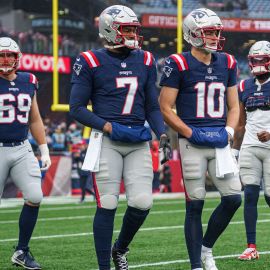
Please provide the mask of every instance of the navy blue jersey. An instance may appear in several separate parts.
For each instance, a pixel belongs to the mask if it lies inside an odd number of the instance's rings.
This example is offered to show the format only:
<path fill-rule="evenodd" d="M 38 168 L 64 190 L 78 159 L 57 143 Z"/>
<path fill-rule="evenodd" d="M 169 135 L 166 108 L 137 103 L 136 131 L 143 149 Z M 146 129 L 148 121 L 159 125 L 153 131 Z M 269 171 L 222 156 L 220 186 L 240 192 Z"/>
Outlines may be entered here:
<path fill-rule="evenodd" d="M 32 99 L 38 86 L 37 80 L 34 74 L 17 72 L 17 76 L 15 80 L 10 81 L 0 78 L 0 142 L 15 142 L 25 140 L 27 136 L 29 128 L 28 120 L 31 107 Z"/>
<path fill-rule="evenodd" d="M 254 78 L 248 78 L 250 79 L 242 80 L 240 81 L 238 89 L 239 96 L 239 100 L 243 103 L 247 111 L 253 111 L 257 109 L 268 110 L 270 110 L 270 80 L 261 85 L 257 84 Z"/>
<path fill-rule="evenodd" d="M 165 132 L 157 98 L 157 91 L 155 86 L 156 78 L 156 67 L 154 59 L 151 53 L 141 50 L 133 50 L 127 55 L 122 55 L 110 52 L 106 49 L 100 49 L 81 53 L 77 59 L 73 67 L 72 84 L 72 88 L 70 102 L 71 112 L 72 116 L 82 123 L 101 130 L 106 122 L 114 122 L 125 125 L 134 126 L 143 126 L 146 119 L 153 129 L 152 122 L 157 122 L 154 111 L 160 114 L 158 117 L 161 126 L 156 127 L 158 133 Z M 82 107 L 87 105 L 90 99 L 92 103 L 93 115 L 90 114 Z"/>
<path fill-rule="evenodd" d="M 227 88 L 236 85 L 237 64 L 233 56 L 225 53 L 213 53 L 212 56 L 211 63 L 207 65 L 199 61 L 189 52 L 186 52 L 181 54 L 174 54 L 166 59 L 161 80 L 160 85 L 178 89 L 179 90 L 176 102 L 176 106 L 177 114 L 187 125 L 191 125 L 197 127 L 226 126 L 226 94 Z"/>

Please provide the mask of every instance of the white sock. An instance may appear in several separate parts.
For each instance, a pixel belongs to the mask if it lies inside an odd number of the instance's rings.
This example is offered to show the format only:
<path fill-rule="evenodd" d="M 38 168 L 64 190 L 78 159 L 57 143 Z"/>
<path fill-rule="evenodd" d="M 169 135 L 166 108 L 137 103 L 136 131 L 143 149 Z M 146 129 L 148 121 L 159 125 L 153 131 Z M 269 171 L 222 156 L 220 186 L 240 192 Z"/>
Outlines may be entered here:
<path fill-rule="evenodd" d="M 203 268 L 197 268 L 195 269 L 191 269 L 194 270 L 203 270 Z"/>
<path fill-rule="evenodd" d="M 212 254 L 212 248 L 209 248 L 202 245 L 202 252 L 211 252 Z"/>

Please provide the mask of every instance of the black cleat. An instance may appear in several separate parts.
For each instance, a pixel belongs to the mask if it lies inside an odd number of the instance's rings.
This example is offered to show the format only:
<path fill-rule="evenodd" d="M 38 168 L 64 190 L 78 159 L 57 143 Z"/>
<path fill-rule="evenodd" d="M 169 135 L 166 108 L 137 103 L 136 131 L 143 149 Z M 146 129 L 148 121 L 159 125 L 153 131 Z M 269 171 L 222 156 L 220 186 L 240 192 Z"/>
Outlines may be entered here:
<path fill-rule="evenodd" d="M 116 249 L 115 244 L 114 245 L 112 248 L 112 257 L 115 268 L 115 270 L 128 270 L 128 266 L 127 255 L 129 251 L 128 247 L 125 251 L 124 251 Z"/>
<path fill-rule="evenodd" d="M 25 269 L 40 270 L 42 269 L 40 265 L 35 260 L 32 254 L 29 250 L 27 251 L 22 250 L 18 250 L 16 251 L 15 251 L 11 259 L 13 265 L 17 266 L 22 267 Z"/>

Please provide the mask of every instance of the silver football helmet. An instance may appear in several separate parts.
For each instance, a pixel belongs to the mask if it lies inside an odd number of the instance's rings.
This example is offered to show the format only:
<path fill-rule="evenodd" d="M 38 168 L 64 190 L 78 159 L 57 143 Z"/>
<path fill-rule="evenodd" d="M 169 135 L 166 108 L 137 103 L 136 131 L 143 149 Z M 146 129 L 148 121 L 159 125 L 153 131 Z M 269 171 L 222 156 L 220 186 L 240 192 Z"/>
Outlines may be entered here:
<path fill-rule="evenodd" d="M 136 14 L 128 7 L 120 5 L 115 5 L 107 8 L 102 12 L 99 18 L 99 36 L 104 39 L 109 43 L 104 47 L 110 48 L 114 48 L 127 47 L 131 49 L 140 49 L 142 44 L 143 38 L 142 36 L 139 36 L 139 29 L 141 25 L 138 20 Z M 130 26 L 135 27 L 135 33 L 127 34 L 123 33 L 123 27 Z"/>
<path fill-rule="evenodd" d="M 265 74 L 270 72 L 270 42 L 266 41 L 259 41 L 252 45 L 250 49 L 248 56 L 249 66 L 252 74 L 256 76 L 257 75 Z"/>
<path fill-rule="evenodd" d="M 204 8 L 200 8 L 195 10 L 194 10 L 187 15 L 183 22 L 183 29 L 184 39 L 193 46 L 197 48 L 202 48 L 209 52 L 214 52 L 218 50 L 222 50 L 225 42 L 225 38 L 220 35 L 223 29 L 223 25 L 220 19 L 214 11 Z M 210 32 L 216 31 L 215 35 L 211 36 L 207 35 L 207 39 L 205 33 L 209 31 Z"/>
<path fill-rule="evenodd" d="M 18 69 L 19 63 L 19 61 L 22 55 L 19 47 L 17 43 L 12 39 L 8 37 L 1 37 L 0 40 L 0 73 L 5 74 L 9 74 L 15 70 Z"/>

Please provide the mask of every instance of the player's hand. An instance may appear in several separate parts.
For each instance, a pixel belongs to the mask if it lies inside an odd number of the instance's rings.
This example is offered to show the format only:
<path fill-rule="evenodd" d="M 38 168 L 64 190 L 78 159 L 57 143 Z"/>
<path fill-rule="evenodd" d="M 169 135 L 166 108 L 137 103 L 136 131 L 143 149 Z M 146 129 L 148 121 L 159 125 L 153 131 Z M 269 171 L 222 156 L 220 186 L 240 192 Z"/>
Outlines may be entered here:
<path fill-rule="evenodd" d="M 111 134 L 112 132 L 112 124 L 110 122 L 106 122 L 103 128 L 103 132 Z"/>
<path fill-rule="evenodd" d="M 159 151 L 163 151 L 163 155 L 164 155 L 163 159 L 161 160 L 161 164 L 163 164 L 167 162 L 170 158 L 171 157 L 171 153 L 172 149 L 171 151 L 170 141 L 166 134 L 162 134 L 164 135 L 161 135 L 159 145 Z"/>
<path fill-rule="evenodd" d="M 225 127 L 225 128 L 228 134 L 228 143 L 232 148 L 233 143 L 234 129 L 228 126 Z"/>
<path fill-rule="evenodd" d="M 239 154 L 239 150 L 238 150 L 234 148 L 231 149 L 232 154 L 235 158 L 238 162 Z"/>
<path fill-rule="evenodd" d="M 48 170 L 51 165 L 51 160 L 49 154 L 49 150 L 47 144 L 41 144 L 43 145 L 39 145 L 39 147 L 41 155 L 41 171 L 45 171 Z"/>
<path fill-rule="evenodd" d="M 260 142 L 266 142 L 270 140 L 270 133 L 266 131 L 262 131 L 262 132 L 257 133 L 257 136 Z"/>

